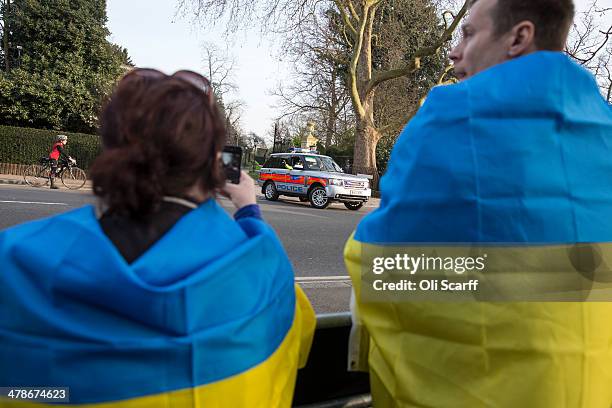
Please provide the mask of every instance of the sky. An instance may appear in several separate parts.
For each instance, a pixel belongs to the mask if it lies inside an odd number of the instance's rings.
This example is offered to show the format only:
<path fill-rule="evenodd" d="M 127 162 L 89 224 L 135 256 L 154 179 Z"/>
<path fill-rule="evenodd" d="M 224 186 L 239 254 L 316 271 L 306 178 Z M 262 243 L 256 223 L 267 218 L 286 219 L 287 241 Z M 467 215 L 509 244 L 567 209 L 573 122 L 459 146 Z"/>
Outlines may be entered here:
<path fill-rule="evenodd" d="M 223 26 L 207 30 L 196 26 L 189 19 L 176 15 L 176 0 L 107 0 L 108 27 L 111 34 L 109 40 L 126 48 L 136 66 L 154 68 L 169 74 L 181 69 L 190 69 L 204 74 L 202 44 L 210 41 L 222 49 L 229 48 L 237 63 L 233 77 L 233 82 L 238 85 L 238 95 L 232 95 L 245 103 L 241 120 L 243 129 L 247 132 L 253 131 L 262 137 L 272 128 L 274 119 L 279 114 L 273 107 L 275 99 L 268 93 L 275 88 L 279 78 L 288 77 L 289 69 L 288 64 L 273 57 L 276 53 L 274 46 L 260 36 L 259 31 L 254 29 L 236 34 L 236 38 L 230 41 L 223 34 Z"/>
<path fill-rule="evenodd" d="M 290 70 L 289 61 L 278 61 L 278 49 L 267 40 L 263 39 L 256 28 L 238 33 L 231 42 L 223 34 L 223 27 L 215 27 L 211 29 L 195 26 L 191 20 L 177 15 L 176 0 L 107 0 L 108 26 L 111 33 L 110 40 L 128 49 L 129 54 L 136 66 L 155 68 L 170 74 L 181 69 L 188 69 L 203 73 L 202 46 L 203 42 L 212 42 L 222 49 L 228 48 L 235 58 L 237 63 L 233 81 L 238 87 L 238 98 L 245 103 L 242 116 L 242 129 L 247 132 L 253 131 L 263 137 L 270 132 L 274 119 L 280 113 L 274 109 L 275 98 L 269 95 L 270 91 L 275 88 L 279 81 L 288 77 Z M 578 10 L 583 10 L 591 0 L 574 0 Z M 612 0 L 600 0 L 603 5 L 612 4 Z"/>

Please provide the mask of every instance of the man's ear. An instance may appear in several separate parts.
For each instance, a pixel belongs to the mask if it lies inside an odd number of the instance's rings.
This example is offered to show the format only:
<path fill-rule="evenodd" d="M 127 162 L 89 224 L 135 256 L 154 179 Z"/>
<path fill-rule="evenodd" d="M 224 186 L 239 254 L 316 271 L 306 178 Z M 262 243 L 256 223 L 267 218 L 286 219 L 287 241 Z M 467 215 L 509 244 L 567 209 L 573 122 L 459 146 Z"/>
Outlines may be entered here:
<path fill-rule="evenodd" d="M 533 22 L 527 20 L 519 23 L 512 28 L 511 33 L 511 37 L 512 41 L 509 49 L 508 50 L 508 58 L 515 58 L 537 51 L 537 48 L 535 42 L 535 26 Z"/>

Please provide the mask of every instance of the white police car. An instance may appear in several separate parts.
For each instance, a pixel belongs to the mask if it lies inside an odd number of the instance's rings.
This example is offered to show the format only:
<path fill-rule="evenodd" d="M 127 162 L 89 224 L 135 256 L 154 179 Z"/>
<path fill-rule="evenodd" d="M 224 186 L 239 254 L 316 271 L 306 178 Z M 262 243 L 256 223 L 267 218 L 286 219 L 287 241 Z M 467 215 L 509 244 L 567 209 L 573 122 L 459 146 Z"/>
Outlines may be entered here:
<path fill-rule="evenodd" d="M 260 170 L 258 181 L 267 200 L 276 201 L 280 195 L 299 197 L 301 201 L 309 201 L 313 207 L 321 209 L 326 208 L 331 202 L 336 201 L 342 202 L 350 210 L 359 210 L 372 195 L 368 178 L 343 173 L 343 171 L 333 159 L 327 156 L 301 152 L 299 153 L 284 153 L 272 154 Z"/>

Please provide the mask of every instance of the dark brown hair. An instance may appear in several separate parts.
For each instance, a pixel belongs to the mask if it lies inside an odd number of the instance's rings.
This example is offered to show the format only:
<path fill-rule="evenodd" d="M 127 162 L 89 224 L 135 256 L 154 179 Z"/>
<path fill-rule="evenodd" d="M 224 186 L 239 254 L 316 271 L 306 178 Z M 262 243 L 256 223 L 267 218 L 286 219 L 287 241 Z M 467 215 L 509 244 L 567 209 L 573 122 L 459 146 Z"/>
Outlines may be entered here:
<path fill-rule="evenodd" d="M 495 27 L 495 34 L 499 36 L 508 32 L 517 24 L 523 21 L 531 21 L 535 26 L 535 42 L 538 49 L 558 51 L 563 50 L 574 18 L 575 10 L 573 0 L 497 0 L 492 16 Z M 478 0 L 472 0 L 472 6 Z"/>
<path fill-rule="evenodd" d="M 225 183 L 218 157 L 225 143 L 225 132 L 224 123 L 207 80 L 194 72 L 180 71 L 170 77 L 156 70 L 136 69 L 122 79 L 104 107 L 100 117 L 103 152 L 96 160 L 91 169 L 94 193 L 108 206 L 109 211 L 138 218 L 151 213 L 159 204 L 165 194 L 183 196 L 188 189 L 198 183 L 205 192 L 211 192 Z"/>

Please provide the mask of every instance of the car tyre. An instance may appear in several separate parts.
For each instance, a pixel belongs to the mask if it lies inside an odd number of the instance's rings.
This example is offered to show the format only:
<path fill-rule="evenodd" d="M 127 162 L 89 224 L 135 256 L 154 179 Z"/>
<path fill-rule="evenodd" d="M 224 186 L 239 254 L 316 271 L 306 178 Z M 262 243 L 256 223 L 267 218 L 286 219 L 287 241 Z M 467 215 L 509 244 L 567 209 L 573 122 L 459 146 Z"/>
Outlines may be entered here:
<path fill-rule="evenodd" d="M 310 190 L 308 197 L 312 207 L 319 209 L 324 209 L 330 204 L 330 200 L 327 196 L 324 187 L 317 186 Z"/>
<path fill-rule="evenodd" d="M 269 181 L 263 186 L 264 194 L 266 200 L 271 201 L 277 201 L 279 197 L 279 195 L 275 185 L 274 182 Z"/>
<path fill-rule="evenodd" d="M 344 202 L 345 207 L 350 210 L 355 211 L 356 211 L 362 208 L 364 204 L 363 202 Z"/>

